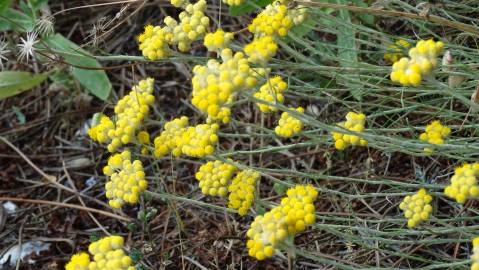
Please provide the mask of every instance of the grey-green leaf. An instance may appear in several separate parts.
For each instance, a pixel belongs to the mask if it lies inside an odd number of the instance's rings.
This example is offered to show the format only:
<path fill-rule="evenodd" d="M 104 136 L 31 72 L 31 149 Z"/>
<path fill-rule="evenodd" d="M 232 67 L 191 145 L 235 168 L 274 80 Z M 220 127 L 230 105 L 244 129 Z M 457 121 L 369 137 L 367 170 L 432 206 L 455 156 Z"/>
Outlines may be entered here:
<path fill-rule="evenodd" d="M 101 70 L 101 64 L 86 51 L 60 34 L 56 34 L 44 40 L 45 43 L 53 50 L 57 53 L 63 56 L 66 62 L 75 66 L 77 66 L 72 68 L 71 73 L 80 83 L 83 86 L 94 95 L 103 100 L 106 100 L 110 94 L 112 86 L 107 76 L 105 71 Z"/>
<path fill-rule="evenodd" d="M 4 71 L 0 73 L 0 101 L 8 97 L 16 95 L 32 88 L 38 85 L 44 81 L 48 76 L 48 74 L 33 74 L 29 72 L 17 71 Z"/>

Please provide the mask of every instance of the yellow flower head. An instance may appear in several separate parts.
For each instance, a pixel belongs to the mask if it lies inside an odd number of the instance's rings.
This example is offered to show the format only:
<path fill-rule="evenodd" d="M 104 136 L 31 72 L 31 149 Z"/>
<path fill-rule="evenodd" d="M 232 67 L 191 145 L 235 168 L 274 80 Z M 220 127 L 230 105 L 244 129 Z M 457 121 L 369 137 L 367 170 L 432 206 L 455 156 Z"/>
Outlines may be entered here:
<path fill-rule="evenodd" d="M 116 154 L 110 157 L 108 161 L 108 165 L 104 167 L 103 171 L 109 178 L 105 186 L 106 196 L 109 200 L 109 205 L 114 208 L 121 208 L 124 203 L 128 203 L 133 204 L 137 203 L 139 197 L 139 193 L 143 191 L 147 188 L 148 183 L 145 178 L 145 175 L 141 161 L 137 160 L 131 162 L 131 155 L 129 151 L 123 151 L 122 153 Z"/>
<path fill-rule="evenodd" d="M 446 196 L 455 199 L 459 203 L 463 204 L 467 199 L 472 198 L 477 198 L 479 195 L 479 188 L 477 178 L 479 175 L 479 163 L 468 164 L 466 163 L 461 167 L 455 168 L 455 174 L 451 178 L 451 184 L 445 188 L 444 192 Z"/>
<path fill-rule="evenodd" d="M 410 85 L 417 86 L 421 83 L 423 77 L 431 73 L 431 72 L 437 65 L 437 57 L 444 47 L 444 43 L 440 41 L 435 42 L 432 39 L 428 40 L 420 40 L 415 47 L 409 50 L 409 57 L 404 57 L 393 64 L 392 71 L 390 76 L 392 81 L 394 81 L 406 86 Z"/>
<path fill-rule="evenodd" d="M 260 37 L 255 37 L 251 43 L 246 44 L 244 48 L 244 52 L 248 55 L 248 61 L 255 64 L 259 64 L 265 66 L 276 54 L 278 47 L 272 36 L 264 36 Z"/>
<path fill-rule="evenodd" d="M 401 39 L 399 40 L 398 40 L 394 43 L 388 46 L 388 48 L 390 52 L 384 54 L 384 58 L 392 63 L 394 63 L 404 56 L 403 51 L 406 49 L 410 49 L 411 45 L 408 41 Z"/>
<path fill-rule="evenodd" d="M 221 29 L 218 29 L 216 32 L 212 33 L 207 33 L 204 38 L 204 44 L 206 48 L 210 51 L 221 53 L 222 50 L 228 47 L 230 43 L 233 39 L 234 38 L 234 34 L 230 32 L 225 32 Z"/>
<path fill-rule="evenodd" d="M 217 132 L 219 128 L 218 124 L 200 124 L 195 126 L 187 128 L 178 141 L 178 145 L 181 149 L 182 154 L 192 157 L 196 157 L 198 158 L 213 154 L 215 150 L 215 145 L 217 144 L 218 140 Z"/>
<path fill-rule="evenodd" d="M 228 200 L 228 207 L 232 209 L 237 209 L 239 215 L 244 216 L 247 212 L 251 205 L 254 199 L 255 189 L 256 182 L 260 179 L 260 174 L 253 170 L 245 170 L 240 172 L 239 172 L 232 182 L 228 189 L 230 193 Z"/>
<path fill-rule="evenodd" d="M 335 142 L 335 148 L 338 150 L 343 150 L 350 145 L 359 145 L 363 146 L 368 144 L 367 140 L 363 139 L 357 135 L 353 135 L 345 134 L 338 132 L 331 132 L 332 136 Z M 364 131 L 365 127 L 365 122 L 366 116 L 361 113 L 349 112 L 346 116 L 346 121 L 338 123 L 338 125 L 348 130 L 356 132 L 360 132 Z"/>
<path fill-rule="evenodd" d="M 156 157 L 163 157 L 171 152 L 175 156 L 181 156 L 181 147 L 178 146 L 178 141 L 182 136 L 186 129 L 189 120 L 187 116 L 182 116 L 182 117 L 171 120 L 173 121 L 167 122 L 164 126 L 164 130 L 160 135 L 154 139 L 154 144 L 155 148 L 154 155 Z"/>
<path fill-rule="evenodd" d="M 199 186 L 201 189 L 203 194 L 215 196 L 226 196 L 228 192 L 228 187 L 234 174 L 236 170 L 236 167 L 218 160 L 210 161 L 200 167 L 198 172 L 194 175 L 199 182 Z"/>
<path fill-rule="evenodd" d="M 314 216 L 315 207 L 313 203 L 317 197 L 317 191 L 310 185 L 298 185 L 287 190 L 287 197 L 282 199 L 280 205 L 275 207 L 263 215 L 258 215 L 251 224 L 250 228 L 247 232 L 248 239 L 247 244 L 249 251 L 249 255 L 259 260 L 263 260 L 267 257 L 273 256 L 278 244 L 282 242 L 288 235 L 293 236 L 297 233 L 305 230 L 306 225 L 314 224 L 315 220 L 315 214 Z"/>
<path fill-rule="evenodd" d="M 243 53 L 239 52 L 234 53 L 229 49 L 224 49 L 221 53 L 221 63 L 213 59 L 209 60 L 206 66 L 200 65 L 195 66 L 193 70 L 194 75 L 192 79 L 192 104 L 201 111 L 208 115 L 207 122 L 221 121 L 224 123 L 229 123 L 231 112 L 230 107 L 236 98 L 238 92 L 252 87 L 256 84 L 256 79 L 253 75 L 249 65 Z"/>
<path fill-rule="evenodd" d="M 253 94 L 254 97 L 270 103 L 283 103 L 284 99 L 283 93 L 286 91 L 288 84 L 282 80 L 283 79 L 279 76 L 269 79 L 265 84 L 261 86 L 259 90 Z M 256 103 L 260 110 L 265 113 L 270 112 L 276 112 L 278 107 L 260 103 Z"/>
<path fill-rule="evenodd" d="M 122 145 L 127 144 L 135 140 L 136 136 L 135 134 L 139 128 L 144 119 L 149 114 L 149 107 L 154 103 L 153 88 L 154 81 L 151 77 L 141 81 L 140 80 L 139 84 L 133 87 L 129 94 L 120 99 L 114 109 L 116 115 L 114 123 L 110 118 L 102 115 L 99 124 L 91 128 L 88 133 L 92 139 L 102 143 L 110 141 L 108 148 L 108 152 L 114 152 Z"/>
<path fill-rule="evenodd" d="M 70 260 L 65 266 L 65 270 L 86 270 L 90 269 L 88 267 L 90 263 L 90 258 L 88 254 L 83 252 L 82 253 L 78 253 L 72 256 Z"/>
<path fill-rule="evenodd" d="M 479 270 L 479 237 L 475 237 L 472 242 L 473 246 L 473 248 L 471 258 L 472 263 L 471 268 L 471 270 Z"/>
<path fill-rule="evenodd" d="M 142 148 L 141 149 L 141 154 L 145 155 L 148 153 L 148 149 L 147 147 L 150 143 L 150 134 L 146 131 L 140 131 L 137 135 L 137 139 L 139 143 L 143 144 Z"/>
<path fill-rule="evenodd" d="M 292 116 L 288 113 L 287 112 L 283 112 L 279 121 L 278 125 L 275 129 L 275 133 L 279 136 L 287 138 L 291 137 L 294 135 L 298 134 L 302 130 L 303 126 L 303 122 L 300 120 Z M 300 113 L 304 113 L 304 108 L 300 107 L 293 109 Z M 294 108 L 289 108 L 292 109 Z"/>
<path fill-rule="evenodd" d="M 404 211 L 404 215 L 408 220 L 408 224 L 407 222 L 409 228 L 413 228 L 417 226 L 421 222 L 429 219 L 431 213 L 433 209 L 431 205 L 432 198 L 423 187 L 415 194 L 411 196 L 406 196 L 402 202 L 400 203 L 399 208 Z"/>
<path fill-rule="evenodd" d="M 168 25 L 168 29 L 172 29 L 172 39 L 171 43 L 177 45 L 180 51 L 185 52 L 189 50 L 193 41 L 203 38 L 206 33 L 206 30 L 209 25 L 209 18 L 204 14 L 205 10 L 206 12 L 207 4 L 205 0 L 200 0 L 194 4 L 190 4 L 186 5 L 185 10 L 179 14 L 180 23 L 173 22 L 173 18 L 169 17 L 168 22 L 166 18 L 164 23 Z"/>
<path fill-rule="evenodd" d="M 257 37 L 277 35 L 283 37 L 287 35 L 290 28 L 294 25 L 293 20 L 288 13 L 287 6 L 279 1 L 276 1 L 271 4 L 265 7 L 265 9 L 254 18 L 252 22 L 248 27 L 249 31 L 257 36 Z"/>
<path fill-rule="evenodd" d="M 145 30 L 138 38 L 139 45 L 139 49 L 141 50 L 144 57 L 150 60 L 156 60 L 164 58 L 170 55 L 170 50 L 168 44 L 167 38 L 168 32 L 166 28 L 162 28 L 159 26 L 146 25 Z"/>
<path fill-rule="evenodd" d="M 431 122 L 428 126 L 426 126 L 425 132 L 421 133 L 419 139 L 422 141 L 428 142 L 428 143 L 437 145 L 444 144 L 445 138 L 451 133 L 451 129 L 450 128 L 446 126 L 441 124 L 440 121 L 434 120 L 436 121 Z M 433 153 L 433 149 L 429 147 L 425 147 L 424 150 L 426 154 L 430 154 Z"/>
<path fill-rule="evenodd" d="M 124 241 L 123 237 L 119 236 L 108 236 L 90 244 L 88 250 L 92 255 L 94 259 L 90 264 L 88 270 L 135 270 L 132 259 L 127 255 L 123 252 Z"/>

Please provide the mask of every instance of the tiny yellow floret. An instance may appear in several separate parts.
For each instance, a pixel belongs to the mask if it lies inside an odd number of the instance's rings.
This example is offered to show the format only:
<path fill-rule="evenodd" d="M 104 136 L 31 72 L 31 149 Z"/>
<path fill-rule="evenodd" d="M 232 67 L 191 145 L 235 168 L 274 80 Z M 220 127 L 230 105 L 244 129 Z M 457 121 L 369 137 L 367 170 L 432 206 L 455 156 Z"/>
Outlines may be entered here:
<path fill-rule="evenodd" d="M 472 242 L 473 245 L 472 254 L 470 258 L 472 263 L 471 266 L 471 270 L 479 270 L 479 237 L 475 237 Z"/>

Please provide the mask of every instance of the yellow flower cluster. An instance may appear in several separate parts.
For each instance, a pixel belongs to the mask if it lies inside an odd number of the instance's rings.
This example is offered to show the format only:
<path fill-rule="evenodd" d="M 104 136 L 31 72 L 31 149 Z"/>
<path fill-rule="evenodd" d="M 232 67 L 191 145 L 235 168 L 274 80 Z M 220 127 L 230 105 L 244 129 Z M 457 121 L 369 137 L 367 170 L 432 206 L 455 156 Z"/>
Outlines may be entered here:
<path fill-rule="evenodd" d="M 466 163 L 461 167 L 455 168 L 455 174 L 451 178 L 451 184 L 445 188 L 444 193 L 449 197 L 455 199 L 459 203 L 463 204 L 467 199 L 472 198 L 477 198 L 479 195 L 479 186 L 477 180 L 478 175 L 479 177 L 479 163 L 468 164 Z"/>
<path fill-rule="evenodd" d="M 256 84 L 256 79 L 247 61 L 242 52 L 236 52 L 233 56 L 233 52 L 229 49 L 224 49 L 221 53 L 222 63 L 212 59 L 208 61 L 206 66 L 198 65 L 194 67 L 193 71 L 194 75 L 192 79 L 192 104 L 200 110 L 208 115 L 207 122 L 220 121 L 224 123 L 229 123 L 231 111 L 230 108 L 231 104 L 235 99 L 238 91 L 252 87 Z"/>
<path fill-rule="evenodd" d="M 402 202 L 400 203 L 399 208 L 404 211 L 404 215 L 408 220 L 407 224 L 409 228 L 413 228 L 417 226 L 421 222 L 429 219 L 431 213 L 433 208 L 430 203 L 432 199 L 431 195 L 427 194 L 426 189 L 421 188 L 417 193 L 411 196 L 406 196 Z"/>
<path fill-rule="evenodd" d="M 265 84 L 261 86 L 259 90 L 253 94 L 254 97 L 270 103 L 284 103 L 284 98 L 283 94 L 286 90 L 288 85 L 279 75 L 268 80 Z M 278 107 L 260 103 L 256 103 L 260 110 L 265 113 L 270 112 L 276 112 Z"/>
<path fill-rule="evenodd" d="M 256 183 L 260 178 L 260 174 L 253 170 L 246 170 L 239 172 L 230 185 L 229 184 L 228 190 L 230 194 L 228 200 L 228 207 L 232 209 L 237 209 L 239 215 L 244 216 L 247 212 L 251 205 L 254 199 L 255 187 Z"/>
<path fill-rule="evenodd" d="M 475 237 L 472 242 L 473 246 L 472 254 L 471 259 L 472 263 L 471 268 L 471 270 L 479 270 L 479 237 Z"/>
<path fill-rule="evenodd" d="M 388 48 L 390 52 L 384 54 L 384 59 L 390 61 L 391 63 L 395 63 L 405 55 L 403 53 L 405 49 L 410 49 L 411 45 L 408 41 L 401 39 L 388 46 Z"/>
<path fill-rule="evenodd" d="M 123 249 L 124 243 L 124 239 L 120 236 L 108 236 L 90 244 L 88 250 L 93 257 L 93 261 L 90 260 L 90 256 L 84 252 L 73 255 L 69 263 L 65 266 L 65 270 L 135 270 L 132 259 L 124 253 Z"/>
<path fill-rule="evenodd" d="M 143 145 L 141 149 L 141 154 L 146 155 L 148 152 L 148 147 L 147 147 L 150 143 L 150 134 L 146 131 L 141 131 L 137 134 L 137 138 L 138 142 L 142 144 Z"/>
<path fill-rule="evenodd" d="M 110 157 L 108 160 L 108 165 L 102 168 L 104 174 L 110 177 L 107 183 L 105 184 L 106 196 L 109 199 L 108 204 L 114 208 L 120 208 L 126 203 L 134 204 L 137 203 L 140 192 L 144 191 L 148 185 L 148 183 L 145 179 L 145 173 L 143 170 L 143 166 L 139 160 L 131 161 L 131 155 L 130 151 L 124 151 Z"/>
<path fill-rule="evenodd" d="M 276 54 L 278 47 L 272 36 L 264 36 L 262 37 L 254 38 L 252 42 L 247 44 L 244 48 L 244 52 L 248 55 L 248 61 L 255 64 L 266 65 L 266 63 L 272 59 Z"/>
<path fill-rule="evenodd" d="M 155 148 L 154 155 L 157 157 L 161 157 L 171 152 L 175 156 L 179 156 L 182 154 L 193 157 L 203 157 L 212 154 L 214 151 L 214 147 L 218 141 L 217 132 L 219 128 L 218 124 L 201 124 L 194 126 L 188 126 L 188 117 L 183 116 L 166 123 L 163 131 L 159 136 L 154 139 L 154 144 Z"/>
<path fill-rule="evenodd" d="M 170 53 L 169 45 L 176 45 L 180 51 L 184 52 L 189 50 L 192 42 L 201 38 L 206 34 L 206 30 L 209 24 L 209 19 L 204 13 L 206 9 L 207 5 L 205 0 L 200 0 L 194 4 L 191 4 L 183 0 L 172 0 L 171 2 L 174 6 L 186 9 L 179 14 L 180 23 L 168 15 L 164 20 L 165 27 L 147 25 L 145 31 L 138 36 L 139 48 L 142 52 L 143 56 L 151 60 L 155 60 L 163 58 L 169 55 Z"/>
<path fill-rule="evenodd" d="M 154 145 L 155 149 L 154 153 L 153 153 L 155 157 L 163 157 L 171 152 L 175 156 L 181 156 L 181 148 L 177 144 L 178 138 L 181 138 L 184 131 L 188 125 L 189 118 L 183 115 L 182 117 L 174 119 L 164 124 L 164 129 L 159 136 L 154 139 Z"/>
<path fill-rule="evenodd" d="M 139 48 L 141 50 L 144 57 L 151 60 L 155 60 L 164 58 L 170 55 L 170 51 L 167 40 L 167 36 L 169 34 L 166 28 L 162 28 L 159 26 L 146 25 L 143 33 L 138 36 Z"/>
<path fill-rule="evenodd" d="M 204 38 L 204 44 L 206 48 L 210 51 L 220 53 L 223 49 L 227 48 L 234 37 L 234 34 L 230 32 L 225 32 L 221 29 L 217 29 L 214 33 L 207 33 Z"/>
<path fill-rule="evenodd" d="M 427 142 L 431 144 L 444 144 L 444 139 L 450 134 L 451 130 L 450 128 L 446 126 L 441 124 L 440 121 L 435 120 L 428 125 L 427 125 L 424 133 L 421 133 L 419 138 L 422 142 L 423 141 Z M 425 147 L 427 148 L 424 148 L 425 153 L 430 154 L 433 152 L 433 149 L 429 147 Z"/>
<path fill-rule="evenodd" d="M 108 236 L 90 244 L 88 250 L 93 255 L 94 261 L 90 262 L 89 270 L 135 270 L 135 268 L 132 264 L 132 259 L 127 255 L 123 252 L 124 241 L 123 237 L 119 236 Z"/>
<path fill-rule="evenodd" d="M 134 86 L 128 95 L 124 96 L 117 104 L 114 109 L 116 116 L 115 124 L 105 116 L 101 116 L 100 123 L 89 130 L 88 133 L 91 138 L 96 141 L 101 142 L 111 141 L 108 147 L 108 152 L 114 152 L 123 144 L 127 144 L 136 138 L 135 134 L 143 120 L 149 114 L 149 106 L 154 103 L 155 98 L 152 94 L 154 81 L 151 77 L 141 81 L 140 81 L 138 85 Z"/>
<path fill-rule="evenodd" d="M 128 203 L 133 204 L 137 203 L 139 197 L 139 193 L 147 189 L 148 183 L 145 179 L 145 175 L 141 161 L 137 160 L 131 161 L 131 153 L 126 150 L 121 153 L 117 153 L 109 158 L 108 163 L 103 169 L 105 175 L 110 176 L 105 186 L 106 196 L 109 200 L 109 205 L 114 208 L 121 208 L 124 203 Z"/>
<path fill-rule="evenodd" d="M 198 172 L 194 175 L 199 182 L 199 186 L 201 189 L 203 194 L 215 196 L 218 195 L 223 197 L 227 195 L 228 191 L 228 187 L 235 172 L 237 168 L 234 166 L 223 162 L 218 160 L 210 161 L 200 167 Z"/>
<path fill-rule="evenodd" d="M 409 57 L 404 57 L 393 64 L 391 75 L 391 80 L 406 86 L 410 85 L 417 86 L 421 83 L 423 77 L 431 72 L 437 65 L 437 57 L 444 47 L 444 43 L 440 41 L 435 42 L 431 39 L 429 40 L 420 40 L 415 47 L 409 50 Z"/>
<path fill-rule="evenodd" d="M 273 256 L 278 243 L 281 243 L 288 235 L 293 236 L 297 233 L 303 231 L 306 226 L 315 222 L 315 214 L 314 216 L 315 207 L 313 203 L 317 196 L 317 192 L 312 186 L 298 185 L 287 190 L 287 197 L 282 199 L 281 204 L 275 207 L 263 215 L 258 215 L 251 224 L 250 228 L 247 232 L 248 239 L 247 244 L 249 251 L 249 255 L 259 260 L 263 260 L 267 257 Z"/>
<path fill-rule="evenodd" d="M 72 256 L 70 260 L 65 266 L 65 270 L 88 270 L 89 268 L 90 262 L 90 258 L 88 254 L 84 252 L 82 252 Z"/>
<path fill-rule="evenodd" d="M 332 132 L 332 136 L 335 142 L 335 148 L 338 150 L 343 150 L 350 145 L 359 145 L 363 146 L 368 144 L 367 140 L 363 139 L 356 135 L 345 134 L 338 132 Z M 356 132 L 360 132 L 364 131 L 365 127 L 365 122 L 366 116 L 361 113 L 349 112 L 346 116 L 346 122 L 342 122 L 338 123 L 338 125 L 348 130 Z"/>
<path fill-rule="evenodd" d="M 283 112 L 279 121 L 278 126 L 275 127 L 275 133 L 279 136 L 287 138 L 291 137 L 295 135 L 301 131 L 303 127 L 303 122 L 299 119 L 296 118 L 292 116 L 287 112 Z M 299 107 L 295 109 L 295 110 L 300 113 L 304 113 L 304 108 L 300 107 Z"/>
<path fill-rule="evenodd" d="M 253 19 L 252 23 L 248 26 L 248 30 L 256 36 L 270 36 L 277 35 L 283 37 L 287 35 L 289 30 L 293 25 L 293 21 L 288 14 L 288 10 L 287 6 L 279 1 L 275 1 L 267 6 L 265 8 L 262 12 L 258 14 L 256 18 Z"/>

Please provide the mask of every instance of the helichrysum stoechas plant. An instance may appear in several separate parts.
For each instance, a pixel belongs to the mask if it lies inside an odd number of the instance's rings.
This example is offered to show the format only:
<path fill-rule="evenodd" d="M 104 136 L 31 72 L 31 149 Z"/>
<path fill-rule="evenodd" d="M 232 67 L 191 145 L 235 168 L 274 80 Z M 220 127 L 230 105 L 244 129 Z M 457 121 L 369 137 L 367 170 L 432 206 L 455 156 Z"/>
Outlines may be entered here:
<path fill-rule="evenodd" d="M 117 153 L 109 158 L 108 163 L 103 169 L 105 175 L 110 176 L 105 186 L 106 196 L 109 200 L 109 205 L 114 208 L 121 208 L 123 204 L 128 203 L 133 204 L 137 203 L 139 197 L 139 193 L 143 191 L 147 188 L 148 183 L 145 179 L 145 175 L 141 161 L 137 160 L 131 161 L 131 153 L 126 150 L 121 153 Z"/>
<path fill-rule="evenodd" d="M 473 246 L 473 248 L 471 258 L 472 263 L 471 266 L 471 270 L 479 270 L 479 237 L 475 237 L 472 242 Z"/>
<path fill-rule="evenodd" d="M 89 270 L 90 260 L 90 258 L 88 254 L 84 252 L 82 252 L 72 256 L 70 260 L 65 266 L 65 270 Z"/>
<path fill-rule="evenodd" d="M 120 236 L 108 236 L 90 244 L 88 249 L 94 260 L 90 260 L 90 256 L 86 253 L 82 252 L 74 255 L 65 267 L 66 270 L 135 270 L 135 268 L 132 264 L 132 259 L 123 251 L 124 239 Z"/>
<path fill-rule="evenodd" d="M 228 190 L 230 194 L 228 200 L 228 207 L 232 209 L 236 209 L 239 215 L 244 216 L 253 203 L 256 186 L 257 181 L 260 179 L 260 174 L 254 170 L 248 169 L 249 170 L 244 170 L 238 173 L 236 177 L 232 181 L 231 185 L 229 185 Z"/>
<path fill-rule="evenodd" d="M 436 120 L 427 125 L 424 132 L 420 134 L 419 139 L 422 141 L 428 142 L 428 143 L 437 145 L 444 144 L 446 136 L 447 137 L 451 133 L 451 129 L 450 128 L 446 126 L 441 124 L 440 121 Z M 428 147 L 424 147 L 424 153 L 429 154 L 433 153 L 433 148 Z"/>
<path fill-rule="evenodd" d="M 415 47 L 409 50 L 409 57 L 404 57 L 393 64 L 391 75 L 391 80 L 406 86 L 410 85 L 417 86 L 420 84 L 424 76 L 428 75 L 438 65 L 437 57 L 444 47 L 444 43 L 440 41 L 435 42 L 431 39 L 429 40 L 420 40 Z"/>
<path fill-rule="evenodd" d="M 263 66 L 267 64 L 276 54 L 278 47 L 272 36 L 264 36 L 253 39 L 251 43 L 246 44 L 244 48 L 244 52 L 248 55 L 248 61 L 255 64 L 258 64 Z"/>
<path fill-rule="evenodd" d="M 253 87 L 256 83 L 256 79 L 243 53 L 239 52 L 234 53 L 229 49 L 224 49 L 221 53 L 221 63 L 214 59 L 208 61 L 206 66 L 198 65 L 193 68 L 194 75 L 192 79 L 192 104 L 208 116 L 207 122 L 220 121 L 227 124 L 230 120 L 231 109 L 230 108 L 231 104 L 235 99 L 238 91 Z"/>
<path fill-rule="evenodd" d="M 406 196 L 402 202 L 400 203 L 399 208 L 404 211 L 404 215 L 408 220 L 407 224 L 409 228 L 413 228 L 417 226 L 421 222 L 429 219 L 431 213 L 433 208 L 430 203 L 432 200 L 432 196 L 427 193 L 426 189 L 421 188 L 417 193 L 411 196 Z"/>
<path fill-rule="evenodd" d="M 215 196 L 226 196 L 228 193 L 228 187 L 234 174 L 237 169 L 235 166 L 223 162 L 218 160 L 210 161 L 200 167 L 198 172 L 196 172 L 195 177 L 199 182 L 199 186 L 203 194 Z"/>
<path fill-rule="evenodd" d="M 301 120 L 296 118 L 292 116 L 287 112 L 283 112 L 279 121 L 278 126 L 275 127 L 275 133 L 279 136 L 287 138 L 291 137 L 294 135 L 298 134 L 302 129 L 304 124 Z M 304 113 L 304 108 L 300 107 L 293 109 L 300 113 Z"/>
<path fill-rule="evenodd" d="M 288 85 L 279 75 L 270 79 L 264 84 L 260 87 L 259 91 L 258 91 L 253 94 L 254 97 L 260 99 L 269 103 L 284 103 L 284 98 L 283 94 L 287 89 Z M 260 103 L 256 103 L 260 110 L 265 113 L 270 112 L 275 112 L 278 110 L 276 106 L 271 106 L 266 104 Z"/>
<path fill-rule="evenodd" d="M 403 52 L 411 47 L 411 45 L 408 41 L 401 39 L 388 46 L 389 52 L 388 52 L 384 54 L 384 58 L 392 63 L 394 63 L 404 56 Z"/>
<path fill-rule="evenodd" d="M 315 214 L 314 216 L 315 207 L 313 203 L 317 196 L 317 192 L 311 185 L 298 185 L 287 190 L 287 197 L 282 199 L 280 204 L 264 214 L 256 217 L 247 233 L 248 240 L 247 245 L 249 251 L 249 255 L 259 260 L 263 260 L 267 257 L 273 256 L 278 244 L 284 241 L 287 236 L 292 236 L 304 230 L 306 226 L 315 222 Z"/>
<path fill-rule="evenodd" d="M 154 139 L 154 148 L 155 146 L 154 155 L 156 157 L 163 157 L 171 152 L 175 156 L 181 156 L 181 147 L 177 143 L 186 129 L 189 120 L 187 116 L 182 116 L 165 123 L 164 128 L 160 135 Z"/>
<path fill-rule="evenodd" d="M 467 163 L 462 166 L 455 169 L 455 174 L 451 178 L 451 184 L 445 188 L 444 193 L 449 197 L 455 199 L 459 203 L 465 203 L 466 200 L 470 198 L 477 198 L 479 195 L 479 187 L 477 182 L 477 178 L 479 175 L 479 163 L 467 164 Z"/>
<path fill-rule="evenodd" d="M 335 148 L 339 150 L 343 150 L 350 145 L 359 145 L 363 146 L 368 144 L 367 140 L 363 139 L 356 135 L 345 134 L 338 132 L 332 132 L 332 136 L 335 142 Z M 365 121 L 366 117 L 365 114 L 352 112 L 348 112 L 346 116 L 346 121 L 338 123 L 338 125 L 348 130 L 356 132 L 360 132 L 364 131 L 365 127 Z"/>
<path fill-rule="evenodd" d="M 215 32 L 211 33 L 207 33 L 204 38 L 204 44 L 208 51 L 212 51 L 214 52 L 221 53 L 222 50 L 229 47 L 230 42 L 234 39 L 234 34 L 230 32 L 225 32 L 221 29 L 217 29 Z"/>
<path fill-rule="evenodd" d="M 89 129 L 88 134 L 92 139 L 101 143 L 110 141 L 108 148 L 108 152 L 114 152 L 122 145 L 130 143 L 136 139 L 136 133 L 145 117 L 147 117 L 149 112 L 149 108 L 154 102 L 153 90 L 154 80 L 150 77 L 139 82 L 139 84 L 133 87 L 129 94 L 120 99 L 114 109 L 115 114 L 114 121 L 101 114 L 101 118 L 98 124 Z"/>

